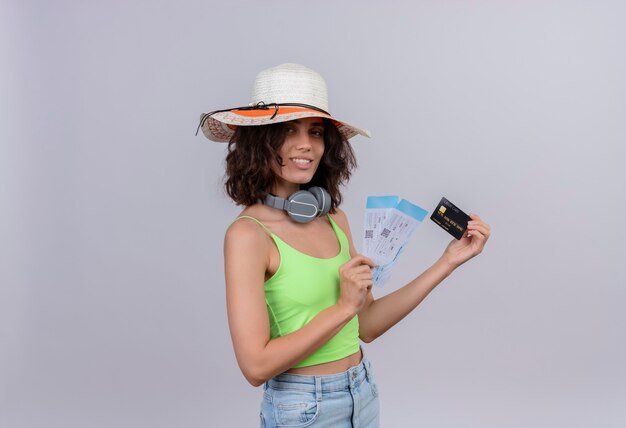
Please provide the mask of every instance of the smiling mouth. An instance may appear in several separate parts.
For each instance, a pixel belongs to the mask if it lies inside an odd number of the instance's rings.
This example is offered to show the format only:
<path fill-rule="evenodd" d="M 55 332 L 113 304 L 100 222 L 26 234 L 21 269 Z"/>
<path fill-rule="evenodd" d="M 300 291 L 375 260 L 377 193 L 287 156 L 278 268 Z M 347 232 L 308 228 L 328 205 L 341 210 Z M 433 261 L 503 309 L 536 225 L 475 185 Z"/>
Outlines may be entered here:
<path fill-rule="evenodd" d="M 297 158 L 292 158 L 289 160 L 291 160 L 295 163 L 301 165 L 307 165 L 313 162 L 309 159 Z"/>

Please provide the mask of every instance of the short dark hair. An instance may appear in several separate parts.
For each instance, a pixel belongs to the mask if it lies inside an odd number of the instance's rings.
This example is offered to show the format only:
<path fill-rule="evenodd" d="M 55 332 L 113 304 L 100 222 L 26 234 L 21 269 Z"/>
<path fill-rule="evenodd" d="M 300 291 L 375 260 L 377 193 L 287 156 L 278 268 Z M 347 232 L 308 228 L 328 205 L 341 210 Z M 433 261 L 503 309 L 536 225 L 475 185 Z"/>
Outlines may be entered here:
<path fill-rule="evenodd" d="M 274 124 L 258 126 L 238 126 L 228 144 L 228 152 L 226 159 L 225 189 L 230 198 L 239 205 L 250 206 L 265 199 L 275 182 L 275 175 L 271 168 L 272 162 L 283 163 L 278 151 L 284 142 L 286 135 L 286 122 Z M 340 186 L 348 181 L 352 171 L 357 165 L 355 156 L 350 144 L 339 132 L 333 121 L 324 118 L 324 154 L 314 175 L 307 187 L 319 186 L 325 188 L 330 194 L 332 199 L 331 212 L 335 211 L 342 201 Z"/>

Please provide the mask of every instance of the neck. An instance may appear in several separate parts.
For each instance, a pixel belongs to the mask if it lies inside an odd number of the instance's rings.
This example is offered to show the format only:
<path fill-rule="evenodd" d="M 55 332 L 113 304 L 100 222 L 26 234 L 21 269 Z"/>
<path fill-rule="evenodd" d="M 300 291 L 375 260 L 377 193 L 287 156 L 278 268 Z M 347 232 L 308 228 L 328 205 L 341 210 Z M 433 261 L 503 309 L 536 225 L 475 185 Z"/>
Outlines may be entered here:
<path fill-rule="evenodd" d="M 300 186 L 297 184 L 290 183 L 290 185 L 274 185 L 271 190 L 270 193 L 281 198 L 286 199 L 291 195 L 299 190 Z"/>

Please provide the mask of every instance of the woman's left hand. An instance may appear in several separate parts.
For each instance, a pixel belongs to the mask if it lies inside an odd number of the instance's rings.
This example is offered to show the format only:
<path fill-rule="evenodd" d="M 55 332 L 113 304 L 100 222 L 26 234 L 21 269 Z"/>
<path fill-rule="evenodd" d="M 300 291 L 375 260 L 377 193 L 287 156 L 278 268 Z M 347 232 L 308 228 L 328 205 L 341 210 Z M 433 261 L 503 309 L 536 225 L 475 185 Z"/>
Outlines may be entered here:
<path fill-rule="evenodd" d="M 463 237 L 459 240 L 454 239 L 447 247 L 442 257 L 451 267 L 456 268 L 477 255 L 481 253 L 490 235 L 490 226 L 483 221 L 477 214 L 470 214 L 471 221 L 468 222 L 468 226 L 466 232 Z"/>

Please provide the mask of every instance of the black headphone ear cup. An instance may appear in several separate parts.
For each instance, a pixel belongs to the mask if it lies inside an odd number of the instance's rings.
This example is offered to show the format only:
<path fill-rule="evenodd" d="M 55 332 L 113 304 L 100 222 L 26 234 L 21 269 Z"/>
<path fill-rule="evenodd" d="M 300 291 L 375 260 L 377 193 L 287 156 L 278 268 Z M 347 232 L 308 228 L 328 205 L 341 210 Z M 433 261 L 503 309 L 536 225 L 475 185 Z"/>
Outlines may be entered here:
<path fill-rule="evenodd" d="M 316 197 L 310 192 L 306 190 L 300 190 L 289 196 L 288 200 L 290 203 L 290 207 L 287 211 L 288 215 L 295 221 L 299 223 L 307 223 L 309 222 L 319 215 L 320 210 L 319 208 L 319 204 Z"/>
<path fill-rule="evenodd" d="M 314 195 L 318 203 L 319 209 L 318 217 L 324 216 L 330 211 L 332 204 L 331 205 L 332 200 L 330 195 L 327 190 L 321 187 L 312 187 L 307 190 Z"/>

